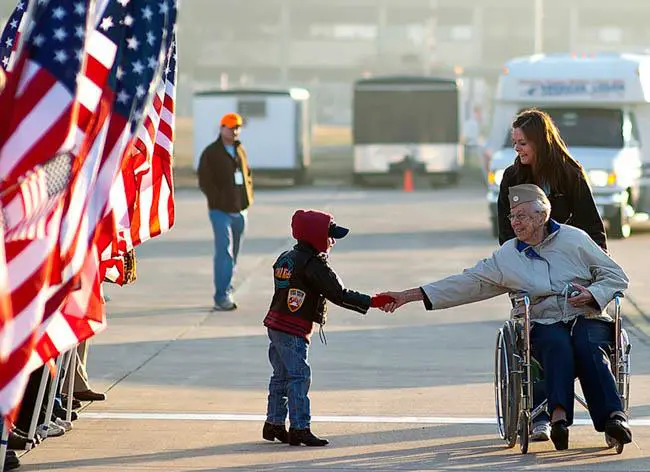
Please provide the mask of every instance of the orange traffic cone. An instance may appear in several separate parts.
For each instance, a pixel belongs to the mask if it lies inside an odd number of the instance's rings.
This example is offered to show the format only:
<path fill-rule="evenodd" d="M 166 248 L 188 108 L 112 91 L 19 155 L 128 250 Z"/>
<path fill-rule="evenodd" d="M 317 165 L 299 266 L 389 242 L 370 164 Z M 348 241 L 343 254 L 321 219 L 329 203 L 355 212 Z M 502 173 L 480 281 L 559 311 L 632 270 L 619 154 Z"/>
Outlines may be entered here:
<path fill-rule="evenodd" d="M 413 174 L 411 169 L 405 169 L 403 175 L 403 191 L 406 192 L 413 192 L 414 189 Z"/>

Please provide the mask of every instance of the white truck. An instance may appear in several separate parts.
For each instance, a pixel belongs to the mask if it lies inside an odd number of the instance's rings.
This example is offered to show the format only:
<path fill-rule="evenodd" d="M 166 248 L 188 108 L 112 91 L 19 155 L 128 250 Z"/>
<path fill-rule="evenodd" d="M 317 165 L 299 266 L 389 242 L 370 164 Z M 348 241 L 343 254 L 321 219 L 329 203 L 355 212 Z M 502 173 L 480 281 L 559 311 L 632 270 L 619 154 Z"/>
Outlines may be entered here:
<path fill-rule="evenodd" d="M 506 63 L 498 84 L 487 154 L 489 163 L 488 182 L 488 199 L 494 237 L 498 236 L 497 213 L 497 198 L 504 169 L 514 162 L 515 154 L 512 146 L 510 125 L 516 114 L 526 108 L 535 107 L 549 113 L 557 126 L 573 157 L 583 165 L 588 176 L 599 212 L 606 223 L 608 237 L 616 239 L 629 237 L 632 221 L 645 220 L 650 207 L 647 179 L 643 178 L 644 169 L 650 169 L 650 55 L 611 53 L 589 55 L 556 54 L 528 56 L 514 59 Z"/>
<path fill-rule="evenodd" d="M 193 118 L 194 170 L 198 168 L 200 156 L 204 148 L 218 137 L 220 117 L 227 113 L 235 112 L 241 115 L 244 121 L 241 133 L 241 140 L 247 152 L 250 165 L 254 175 L 283 178 L 291 178 L 297 184 L 304 184 L 312 182 L 309 172 L 310 162 L 311 124 L 308 105 L 310 96 L 308 90 L 297 88 L 283 90 L 263 89 L 230 89 L 195 92 L 193 98 Z"/>

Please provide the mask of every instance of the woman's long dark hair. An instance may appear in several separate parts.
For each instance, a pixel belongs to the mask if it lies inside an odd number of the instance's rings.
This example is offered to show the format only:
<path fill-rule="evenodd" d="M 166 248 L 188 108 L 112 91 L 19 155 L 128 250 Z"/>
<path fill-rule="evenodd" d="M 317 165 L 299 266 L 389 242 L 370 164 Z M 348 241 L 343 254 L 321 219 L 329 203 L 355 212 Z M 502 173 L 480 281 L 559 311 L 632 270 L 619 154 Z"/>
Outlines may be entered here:
<path fill-rule="evenodd" d="M 512 124 L 512 129 L 520 128 L 527 140 L 532 143 L 536 153 L 536 159 L 532 166 L 522 164 L 519 156 L 516 157 L 514 165 L 518 181 L 534 183 L 540 186 L 548 185 L 552 191 L 567 192 L 581 173 L 586 180 L 584 168 L 570 155 L 566 145 L 560 135 L 559 131 L 548 114 L 538 109 L 527 109 L 518 114 Z"/>

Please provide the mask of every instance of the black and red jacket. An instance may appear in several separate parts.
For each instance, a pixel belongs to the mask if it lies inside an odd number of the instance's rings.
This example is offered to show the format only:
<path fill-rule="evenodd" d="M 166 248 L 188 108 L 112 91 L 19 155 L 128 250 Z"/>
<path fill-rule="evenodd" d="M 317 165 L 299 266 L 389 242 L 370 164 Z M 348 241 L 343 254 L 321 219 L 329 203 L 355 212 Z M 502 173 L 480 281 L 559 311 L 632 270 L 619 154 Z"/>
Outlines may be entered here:
<path fill-rule="evenodd" d="M 333 218 L 330 214 L 315 210 L 299 210 L 294 215 L 292 222 L 292 231 L 297 243 L 292 249 L 281 254 L 273 265 L 274 277 L 274 294 L 267 314 L 263 322 L 266 327 L 305 338 L 308 342 L 313 331 L 313 323 L 324 325 L 327 319 L 327 299 L 339 306 L 365 314 L 370 307 L 371 299 L 368 295 L 346 289 L 339 277 L 329 264 L 327 259 L 328 241 L 328 231 Z"/>

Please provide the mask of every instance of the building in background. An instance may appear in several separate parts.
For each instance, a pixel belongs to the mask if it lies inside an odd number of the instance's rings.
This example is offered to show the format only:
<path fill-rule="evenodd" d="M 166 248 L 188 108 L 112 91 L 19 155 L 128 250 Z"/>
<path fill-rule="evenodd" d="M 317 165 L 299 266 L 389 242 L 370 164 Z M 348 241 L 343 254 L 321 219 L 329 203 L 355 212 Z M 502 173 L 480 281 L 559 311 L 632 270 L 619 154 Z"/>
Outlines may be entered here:
<path fill-rule="evenodd" d="M 239 86 L 254 87 L 305 87 L 311 91 L 315 123 L 350 124 L 352 82 L 359 77 L 389 73 L 421 73 L 462 77 L 466 87 L 466 114 L 470 114 L 474 105 L 487 105 L 499 72 L 504 62 L 515 56 L 532 54 L 536 47 L 548 52 L 640 51 L 650 46 L 650 0 L 500 0 L 496 3 L 480 0 L 263 0 L 182 0 L 179 29 L 179 81 L 178 112 L 183 115 L 191 114 L 191 97 L 194 90 Z M 9 16 L 14 2 L 7 0 L 0 5 L 0 18 Z M 544 13 L 540 16 L 536 13 L 540 5 Z"/>

